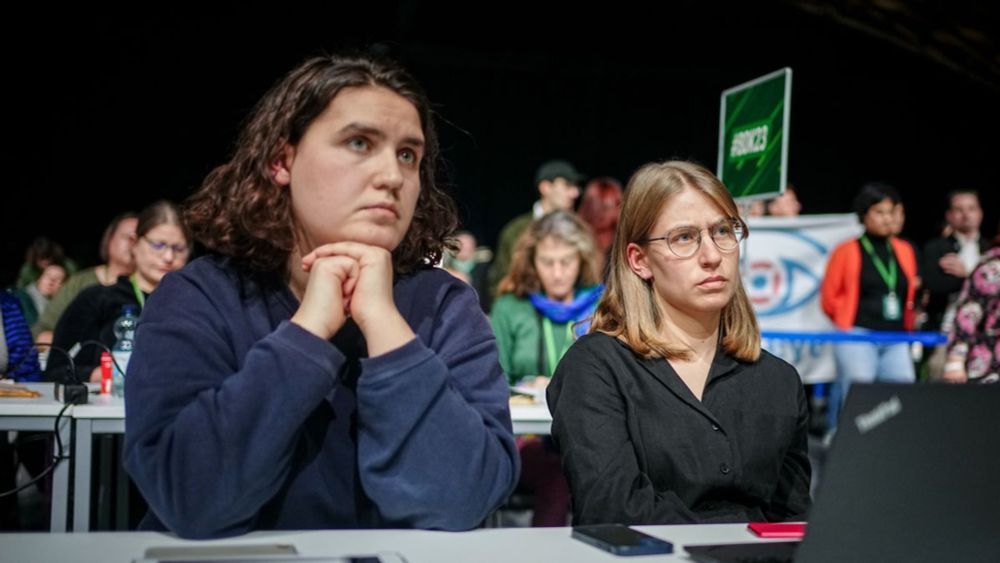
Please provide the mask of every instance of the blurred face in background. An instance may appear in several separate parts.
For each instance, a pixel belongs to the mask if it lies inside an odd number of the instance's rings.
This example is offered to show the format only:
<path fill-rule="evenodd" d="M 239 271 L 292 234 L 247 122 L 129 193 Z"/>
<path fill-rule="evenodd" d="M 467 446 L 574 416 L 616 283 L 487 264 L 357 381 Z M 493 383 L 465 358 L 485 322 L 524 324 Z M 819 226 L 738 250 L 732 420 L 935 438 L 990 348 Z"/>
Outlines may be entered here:
<path fill-rule="evenodd" d="M 801 204 L 794 190 L 786 189 L 786 191 L 776 198 L 775 198 L 767 204 L 768 213 L 773 216 L 798 216 L 801 211 Z"/>
<path fill-rule="evenodd" d="M 136 234 L 137 218 L 127 218 L 119 222 L 109 240 L 107 250 L 108 262 L 127 272 L 131 272 L 134 268 L 134 262 L 132 250 L 136 240 Z"/>
<path fill-rule="evenodd" d="M 899 203 L 894 207 L 892 217 L 892 235 L 895 236 L 899 235 L 903 230 L 905 222 L 905 210 L 903 204 Z"/>
<path fill-rule="evenodd" d="M 541 195 L 544 206 L 547 212 L 557 210 L 573 210 L 575 202 L 579 196 L 580 192 L 578 185 L 567 180 L 567 179 L 559 177 L 551 181 L 542 181 L 539 185 L 539 191 Z"/>
<path fill-rule="evenodd" d="M 546 297 L 555 301 L 568 302 L 572 300 L 580 270 L 581 260 L 579 250 L 574 246 L 562 240 L 552 236 L 548 236 L 539 241 L 535 249 L 534 260 L 534 266 Z"/>
<path fill-rule="evenodd" d="M 183 231 L 176 225 L 165 223 L 152 228 L 138 240 L 134 247 L 136 277 L 142 290 L 149 292 L 153 290 L 167 273 L 179 269 L 185 265 L 190 251 L 189 245 Z"/>
<path fill-rule="evenodd" d="M 955 194 L 951 200 L 951 205 L 946 214 L 946 220 L 953 230 L 966 236 L 971 236 L 977 234 L 980 228 L 982 220 L 982 210 L 977 196 L 973 194 Z"/>
<path fill-rule="evenodd" d="M 56 294 L 61 287 L 67 276 L 67 272 L 61 265 L 51 264 L 46 266 L 37 281 L 37 286 L 41 294 L 49 299 Z"/>
<path fill-rule="evenodd" d="M 457 260 L 466 261 L 470 260 L 474 257 L 476 249 L 476 240 L 474 236 L 468 233 L 462 233 L 456 236 L 456 239 L 458 243 L 458 250 L 456 256 Z"/>
<path fill-rule="evenodd" d="M 866 212 L 863 218 L 863 223 L 865 227 L 866 233 L 880 237 L 887 237 L 893 234 L 894 222 L 894 210 L 897 204 L 887 197 L 879 202 L 871 206 Z"/>

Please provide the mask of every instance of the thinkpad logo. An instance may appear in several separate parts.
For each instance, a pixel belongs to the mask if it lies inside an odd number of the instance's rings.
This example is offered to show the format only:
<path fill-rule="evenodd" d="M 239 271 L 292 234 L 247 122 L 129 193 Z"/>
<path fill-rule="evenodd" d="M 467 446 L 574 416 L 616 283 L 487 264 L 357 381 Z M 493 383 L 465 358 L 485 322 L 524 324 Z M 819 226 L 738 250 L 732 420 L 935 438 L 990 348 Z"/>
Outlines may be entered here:
<path fill-rule="evenodd" d="M 876 407 L 869 412 L 857 416 L 854 421 L 860 433 L 863 434 L 879 426 L 889 419 L 897 415 L 901 412 L 902 408 L 901 402 L 897 396 L 893 396 L 888 400 L 878 404 Z"/>

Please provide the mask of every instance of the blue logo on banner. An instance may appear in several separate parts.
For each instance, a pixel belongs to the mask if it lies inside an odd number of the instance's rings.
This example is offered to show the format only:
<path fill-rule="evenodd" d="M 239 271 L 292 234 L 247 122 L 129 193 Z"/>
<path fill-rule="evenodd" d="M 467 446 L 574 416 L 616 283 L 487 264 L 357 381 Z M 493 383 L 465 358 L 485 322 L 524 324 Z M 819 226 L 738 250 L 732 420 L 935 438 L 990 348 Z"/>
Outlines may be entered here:
<path fill-rule="evenodd" d="M 748 295 L 758 316 L 771 316 L 784 314 L 801 306 L 816 298 L 822 278 L 812 268 L 825 268 L 827 248 L 821 243 L 794 230 L 776 229 L 758 229 L 755 233 L 754 245 L 771 249 L 771 257 L 753 256 L 747 268 L 745 284 Z"/>

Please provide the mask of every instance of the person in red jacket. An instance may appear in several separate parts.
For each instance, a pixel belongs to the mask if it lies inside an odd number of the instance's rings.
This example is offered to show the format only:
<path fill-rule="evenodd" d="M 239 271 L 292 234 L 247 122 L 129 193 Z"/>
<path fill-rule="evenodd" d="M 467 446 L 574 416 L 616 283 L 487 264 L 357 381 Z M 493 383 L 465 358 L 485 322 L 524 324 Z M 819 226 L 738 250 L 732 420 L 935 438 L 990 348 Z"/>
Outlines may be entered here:
<path fill-rule="evenodd" d="M 899 193 L 886 183 L 865 184 L 854 199 L 854 207 L 866 230 L 860 238 L 848 241 L 835 248 L 830 257 L 821 288 L 821 307 L 839 329 L 860 332 L 913 330 L 914 318 L 913 304 L 917 281 L 917 268 L 914 250 L 909 243 L 893 236 L 893 210 L 900 201 Z M 907 342 L 843 342 L 835 345 L 839 389 L 831 403 L 829 423 L 835 425 L 840 398 L 845 397 L 851 383 L 876 381 L 911 382 L 916 380 Z"/>

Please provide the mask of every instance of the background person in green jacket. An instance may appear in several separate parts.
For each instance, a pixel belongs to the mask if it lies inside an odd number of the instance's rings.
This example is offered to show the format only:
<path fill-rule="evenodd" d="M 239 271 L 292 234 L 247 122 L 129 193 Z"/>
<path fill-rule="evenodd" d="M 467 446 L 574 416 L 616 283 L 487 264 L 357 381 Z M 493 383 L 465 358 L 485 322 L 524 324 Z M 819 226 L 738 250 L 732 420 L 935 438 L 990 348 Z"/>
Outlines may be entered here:
<path fill-rule="evenodd" d="M 595 244 L 590 229 L 572 212 L 561 210 L 546 215 L 532 225 L 517 241 L 509 274 L 501 280 L 491 314 L 491 320 L 499 351 L 500 362 L 512 385 L 520 383 L 542 388 L 546 385 L 561 357 L 571 345 L 594 309 L 603 289 L 599 282 Z M 535 497 L 532 525 L 537 526 L 565 526 L 569 509 L 569 488 L 562 471 L 558 455 L 547 438 L 522 438 L 518 444 L 522 460 L 520 489 L 533 492 Z"/>

